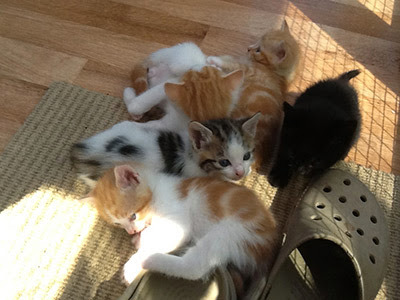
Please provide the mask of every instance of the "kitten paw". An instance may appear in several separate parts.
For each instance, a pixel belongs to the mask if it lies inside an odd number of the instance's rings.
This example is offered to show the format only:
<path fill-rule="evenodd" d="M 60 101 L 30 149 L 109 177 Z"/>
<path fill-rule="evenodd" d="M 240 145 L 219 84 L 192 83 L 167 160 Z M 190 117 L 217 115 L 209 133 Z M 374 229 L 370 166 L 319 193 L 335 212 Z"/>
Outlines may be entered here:
<path fill-rule="evenodd" d="M 151 78 L 156 76 L 158 72 L 156 71 L 158 70 L 157 67 L 150 67 L 148 70 L 147 76 L 149 77 L 147 78 Z"/>
<path fill-rule="evenodd" d="M 141 265 L 141 261 L 133 257 L 124 265 L 122 279 L 123 282 L 128 285 L 134 281 L 134 280 L 140 273 L 143 269 Z"/>
<path fill-rule="evenodd" d="M 223 60 L 216 56 L 208 56 L 206 62 L 207 60 L 207 64 L 208 64 L 215 67 L 220 68 L 222 68 Z"/>
<path fill-rule="evenodd" d="M 123 96 L 123 100 L 126 106 L 128 107 L 129 104 L 133 101 L 136 96 L 136 93 L 134 89 L 130 87 L 128 87 L 124 89 Z"/>
<path fill-rule="evenodd" d="M 142 262 L 142 267 L 145 269 L 155 271 L 161 271 L 162 268 L 160 268 L 163 264 L 164 266 L 164 260 L 163 256 L 165 255 L 158 253 L 157 253 L 150 256 Z"/>

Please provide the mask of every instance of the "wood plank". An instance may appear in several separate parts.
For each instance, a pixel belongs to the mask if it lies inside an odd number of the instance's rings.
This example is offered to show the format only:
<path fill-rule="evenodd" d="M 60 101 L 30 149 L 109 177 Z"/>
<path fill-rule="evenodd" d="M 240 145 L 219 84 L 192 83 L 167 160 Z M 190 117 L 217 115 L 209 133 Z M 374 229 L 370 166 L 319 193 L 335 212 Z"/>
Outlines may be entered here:
<path fill-rule="evenodd" d="M 24 122 L 26 118 L 32 111 L 44 94 L 48 87 L 42 85 L 34 84 L 24 81 L 6 77 L 4 76 L 0 76 L 0 89 L 2 92 L 2 97 L 0 97 L 0 152 L 2 151 L 12 136 Z"/>
<path fill-rule="evenodd" d="M 74 83 L 87 89 L 99 92 L 116 97 L 122 98 L 123 90 L 126 87 L 131 86 L 130 71 L 117 68 L 100 62 L 88 61 L 88 62 L 74 82 Z"/>
<path fill-rule="evenodd" d="M 165 45 L 154 42 L 145 41 L 129 36 L 114 33 L 94 27 L 76 24 L 72 22 L 62 20 L 49 16 L 17 8 L 10 7 L 0 4 L 0 36 L 23 41 L 39 46 L 61 52 L 82 57 L 90 60 L 104 62 L 117 67 L 129 69 L 132 64 L 142 59 L 152 52 L 160 48 L 165 47 Z"/>
<path fill-rule="evenodd" d="M 203 51 L 208 55 L 220 55 L 224 54 L 228 55 L 239 56 L 246 54 L 248 45 L 253 44 L 257 41 L 258 38 L 245 33 L 229 30 L 223 28 L 217 27 L 210 27 L 208 32 L 200 46 Z"/>
<path fill-rule="evenodd" d="M 78 75 L 85 64 L 87 60 L 82 58 L 73 56 L 55 51 L 46 49 L 27 43 L 6 38 L 0 37 L 0 75 L 12 77 L 38 84 L 48 86 L 52 81 L 59 80 L 68 82 L 72 82 Z"/>
<path fill-rule="evenodd" d="M 28 10 L 34 12 L 48 15 L 79 24 L 100 28 L 117 33 L 136 37 L 145 40 L 170 45 L 189 40 L 199 44 L 208 31 L 209 26 L 163 13 L 156 12 L 142 7 L 137 7 L 126 4 L 113 2 L 108 0 L 84 0 L 86 1 L 74 0 L 60 2 L 51 0 L 34 1 L 26 0 L 15 1 L 13 0 L 5 0 L 1 2 L 11 7 L 15 7 Z"/>
<path fill-rule="evenodd" d="M 355 3 L 359 2 L 353 0 L 333 1 L 297 0 L 271 0 L 267 1 L 259 0 L 252 1 L 242 0 L 226 0 L 229 2 L 248 7 L 284 15 L 289 16 L 290 7 L 294 6 L 311 20 L 312 22 L 361 34 L 400 43 L 400 18 L 399 14 L 393 14 L 394 9 L 385 8 L 386 14 L 379 14 L 378 2 L 384 3 L 379 0 L 368 0 L 363 2 L 371 2 L 370 8 L 375 3 L 376 14 L 360 3 L 360 5 L 348 5 L 348 2 Z M 390 15 L 391 24 L 397 24 L 397 26 L 391 26 L 382 19 L 388 20 Z M 387 3 L 394 0 L 387 0 L 385 3 L 386 7 L 391 6 Z"/>
<path fill-rule="evenodd" d="M 190 0 L 166 0 L 149 0 L 145 1 L 137 0 L 114 0 L 115 2 L 127 4 L 155 11 L 169 14 L 173 16 L 197 22 L 208 25 L 245 33 L 256 36 L 260 36 L 264 32 L 266 28 L 272 28 L 281 24 L 282 16 L 257 9 L 223 1 L 207 0 L 200 1 Z"/>

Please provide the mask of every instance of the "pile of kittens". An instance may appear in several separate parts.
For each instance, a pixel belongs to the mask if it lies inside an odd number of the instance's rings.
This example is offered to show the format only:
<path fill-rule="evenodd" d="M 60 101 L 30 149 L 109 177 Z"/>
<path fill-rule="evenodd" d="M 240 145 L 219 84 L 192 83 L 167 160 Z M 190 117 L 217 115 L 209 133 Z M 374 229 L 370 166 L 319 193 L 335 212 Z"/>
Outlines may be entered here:
<path fill-rule="evenodd" d="M 251 167 L 261 174 L 266 175 L 272 186 L 283 187 L 298 173 L 316 177 L 345 156 L 358 137 L 361 121 L 356 92 L 348 81 L 359 74 L 359 70 L 350 71 L 337 78 L 322 81 L 312 86 L 299 96 L 293 107 L 283 100 L 298 70 L 300 55 L 299 47 L 285 21 L 281 29 L 266 32 L 256 44 L 249 47 L 247 55 L 239 58 L 227 56 L 207 57 L 194 43 L 185 43 L 156 51 L 135 67 L 132 73 L 133 88 L 125 88 L 124 101 L 133 120 L 122 122 L 74 145 L 71 157 L 79 176 L 93 188 L 89 196 L 102 217 L 111 224 L 122 227 L 131 235 L 137 251 L 124 266 L 123 277 L 126 283 L 131 283 L 143 268 L 168 275 L 193 280 L 206 278 L 217 266 L 227 266 L 242 279 L 236 292 L 243 298 L 255 283 L 271 269 L 277 247 L 278 235 L 274 218 L 270 212 L 251 190 L 234 182 L 249 174 Z M 182 256 L 176 256 L 168 253 L 184 247 L 188 248 Z M 162 112 L 161 118 L 152 120 L 153 111 Z"/>

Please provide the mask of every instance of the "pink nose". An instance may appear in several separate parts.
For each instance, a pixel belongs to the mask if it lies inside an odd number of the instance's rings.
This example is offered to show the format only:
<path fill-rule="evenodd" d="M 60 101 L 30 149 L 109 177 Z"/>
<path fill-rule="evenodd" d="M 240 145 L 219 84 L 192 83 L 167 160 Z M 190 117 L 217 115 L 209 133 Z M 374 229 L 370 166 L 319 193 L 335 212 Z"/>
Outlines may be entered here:
<path fill-rule="evenodd" d="M 243 176 L 244 174 L 244 170 L 242 169 L 238 170 L 236 170 L 235 173 L 235 175 L 239 178 Z"/>
<path fill-rule="evenodd" d="M 136 233 L 137 232 L 135 228 L 126 228 L 126 231 L 129 232 L 127 233 L 131 235 Z"/>

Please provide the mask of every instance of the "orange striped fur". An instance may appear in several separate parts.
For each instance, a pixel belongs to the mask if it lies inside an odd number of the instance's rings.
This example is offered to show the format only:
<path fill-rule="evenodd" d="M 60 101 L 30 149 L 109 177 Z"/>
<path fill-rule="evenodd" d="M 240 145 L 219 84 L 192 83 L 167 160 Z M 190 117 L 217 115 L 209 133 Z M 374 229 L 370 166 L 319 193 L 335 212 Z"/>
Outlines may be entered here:
<path fill-rule="evenodd" d="M 230 57 L 221 57 L 222 63 L 217 65 L 227 72 L 238 69 L 243 70 L 245 75 L 240 98 L 238 103 L 231 116 L 235 118 L 250 116 L 257 112 L 261 112 L 263 116 L 258 123 L 256 139 L 257 144 L 255 156 L 257 170 L 262 173 L 267 173 L 273 156 L 283 118 L 283 104 L 285 95 L 288 91 L 288 87 L 293 80 L 296 74 L 300 59 L 300 52 L 299 45 L 290 33 L 289 29 L 285 21 L 280 30 L 275 30 L 265 33 L 260 41 L 248 49 L 248 59 L 236 60 Z"/>
<path fill-rule="evenodd" d="M 183 197 L 187 197 L 190 190 L 199 190 L 202 194 L 206 195 L 206 199 L 207 205 L 210 211 L 210 217 L 219 221 L 224 218 L 235 216 L 239 218 L 241 222 L 250 222 L 255 224 L 255 231 L 266 243 L 251 244 L 245 245 L 249 250 L 249 254 L 259 263 L 270 263 L 273 258 L 273 253 L 276 245 L 271 246 L 271 237 L 276 236 L 276 223 L 271 213 L 263 203 L 261 202 L 253 191 L 243 186 L 230 182 L 211 177 L 200 177 L 183 180 L 179 186 L 179 192 Z"/>
<path fill-rule="evenodd" d="M 181 108 L 185 114 L 189 116 L 191 120 L 202 121 L 227 117 L 230 113 L 230 109 L 232 102 L 232 94 L 241 84 L 243 80 L 243 73 L 241 69 L 224 76 L 216 67 L 207 66 L 198 71 L 191 70 L 185 73 L 181 79 L 182 83 L 178 84 L 172 83 L 165 83 L 165 91 L 169 99 Z"/>
<path fill-rule="evenodd" d="M 91 194 L 94 204 L 100 216 L 106 221 L 111 224 L 114 224 L 114 220 L 128 218 L 134 213 L 139 213 L 138 216 L 137 221 L 144 221 L 147 217 L 147 213 L 150 202 L 152 198 L 152 193 L 148 187 L 144 185 L 140 185 L 135 191 L 131 191 L 128 193 L 121 193 L 121 191 L 116 184 L 116 179 L 114 169 L 107 170 L 97 183 Z"/>

